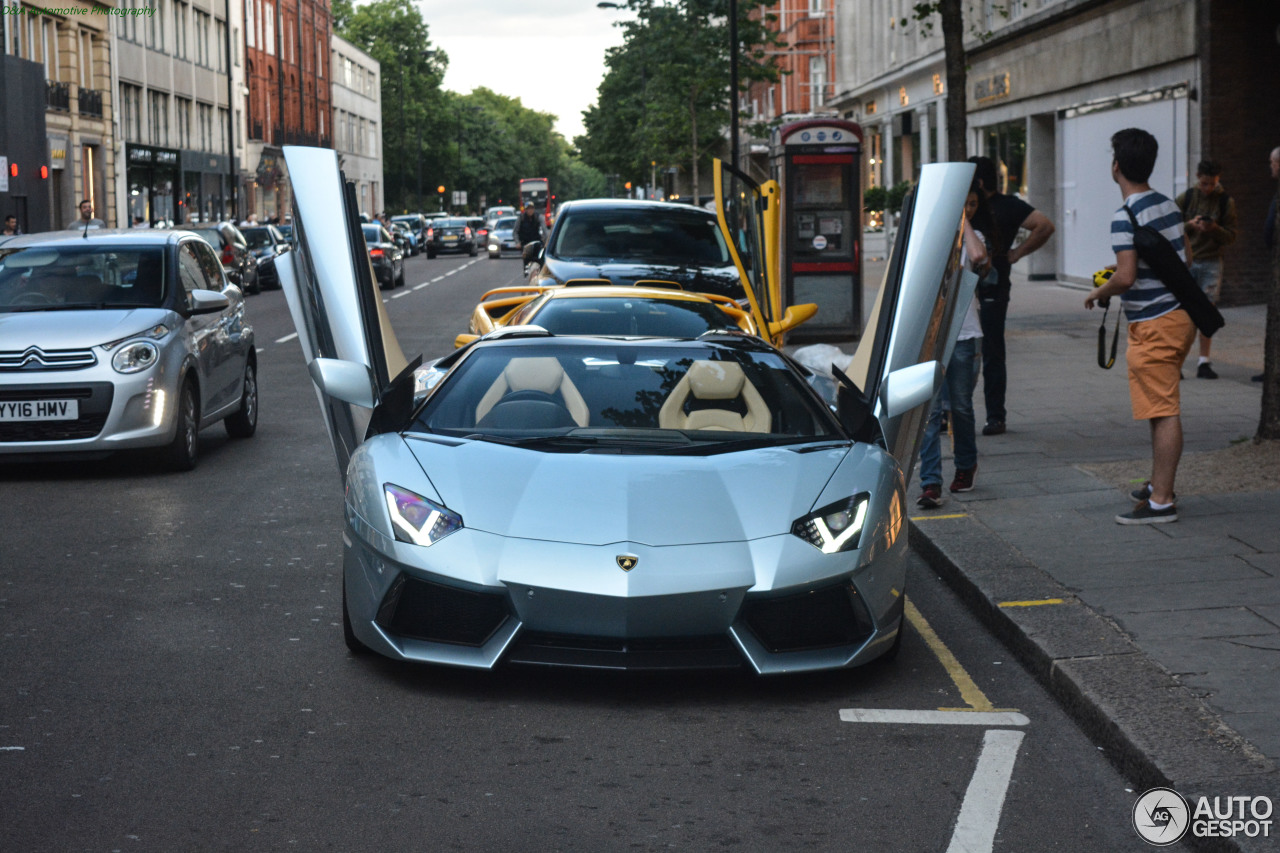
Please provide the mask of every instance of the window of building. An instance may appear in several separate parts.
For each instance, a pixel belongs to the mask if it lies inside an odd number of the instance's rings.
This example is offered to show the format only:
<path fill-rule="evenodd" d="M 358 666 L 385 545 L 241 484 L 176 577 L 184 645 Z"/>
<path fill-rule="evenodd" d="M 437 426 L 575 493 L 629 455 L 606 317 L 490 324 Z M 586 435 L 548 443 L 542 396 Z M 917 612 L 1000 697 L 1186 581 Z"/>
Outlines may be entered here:
<path fill-rule="evenodd" d="M 149 23 L 148 36 L 148 46 L 162 52 L 166 51 L 166 40 L 165 33 L 169 20 L 169 16 L 165 8 L 166 0 L 155 0 L 155 13 L 146 17 Z"/>
<path fill-rule="evenodd" d="M 79 84 L 82 89 L 93 89 L 93 57 L 94 41 L 91 33 L 83 29 L 78 40 L 79 53 L 78 57 L 79 73 Z"/>
<path fill-rule="evenodd" d="M 120 90 L 122 130 L 126 141 L 142 142 L 141 103 L 141 87 L 121 83 Z"/>
<path fill-rule="evenodd" d="M 213 123 L 213 106 L 206 104 L 197 103 L 197 143 L 200 150 L 213 151 L 213 136 L 214 132 Z"/>
<path fill-rule="evenodd" d="M 214 50 L 217 58 L 217 62 L 216 69 L 220 72 L 225 72 L 227 68 L 226 43 L 226 24 L 222 21 L 214 21 L 214 36 L 216 43 Z"/>
<path fill-rule="evenodd" d="M 266 54 L 275 56 L 275 38 L 274 5 L 269 2 L 263 4 L 264 14 L 263 18 L 264 26 L 264 47 Z"/>
<path fill-rule="evenodd" d="M 316 38 L 316 73 L 318 77 L 323 78 L 324 76 L 324 67 L 321 59 L 324 55 L 321 40 L 322 39 Z"/>
<path fill-rule="evenodd" d="M 179 148 L 191 148 L 191 141 L 192 101 L 188 99 L 175 96 L 176 144 Z"/>
<path fill-rule="evenodd" d="M 808 12 L 810 17 L 815 17 L 822 16 L 825 12 L 825 6 L 826 0 L 808 0 Z"/>
<path fill-rule="evenodd" d="M 189 59 L 188 55 L 190 16 L 190 9 L 189 4 L 180 1 L 174 3 L 174 55 L 180 59 Z"/>
<path fill-rule="evenodd" d="M 169 113 L 168 94 L 163 92 L 148 91 L 150 115 L 150 140 L 152 145 L 169 146 Z"/>
<path fill-rule="evenodd" d="M 816 56 L 809 59 L 809 74 L 811 90 L 811 108 L 822 106 L 825 102 L 826 86 L 826 57 Z"/>
<path fill-rule="evenodd" d="M 217 113 L 217 122 L 216 133 L 213 146 L 211 150 L 221 154 L 227 154 L 229 111 L 225 108 L 218 108 Z"/>
<path fill-rule="evenodd" d="M 257 4 L 256 0 L 246 0 L 246 36 L 247 46 L 251 48 L 257 48 L 257 43 L 256 34 L 258 27 L 258 23 Z"/>

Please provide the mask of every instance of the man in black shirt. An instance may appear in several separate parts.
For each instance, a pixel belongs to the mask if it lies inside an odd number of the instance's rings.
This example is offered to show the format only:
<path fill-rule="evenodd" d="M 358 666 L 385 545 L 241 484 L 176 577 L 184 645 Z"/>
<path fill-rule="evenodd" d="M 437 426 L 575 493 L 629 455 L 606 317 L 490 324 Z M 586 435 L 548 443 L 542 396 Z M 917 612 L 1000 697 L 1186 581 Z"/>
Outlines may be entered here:
<path fill-rule="evenodd" d="M 969 157 L 976 167 L 975 177 L 981 183 L 989 214 L 986 220 L 972 223 L 986 238 L 998 280 L 996 286 L 979 288 L 979 313 L 982 329 L 983 388 L 986 418 L 982 433 L 987 436 L 1005 433 L 1007 415 L 1005 404 L 1007 377 L 1004 329 L 1011 288 L 1010 273 L 1013 264 L 1040 248 L 1056 230 L 1051 220 L 1018 197 L 997 192 L 998 182 L 995 164 L 989 157 Z M 1011 246 L 1020 228 L 1028 230 L 1030 235 L 1016 247 Z"/>

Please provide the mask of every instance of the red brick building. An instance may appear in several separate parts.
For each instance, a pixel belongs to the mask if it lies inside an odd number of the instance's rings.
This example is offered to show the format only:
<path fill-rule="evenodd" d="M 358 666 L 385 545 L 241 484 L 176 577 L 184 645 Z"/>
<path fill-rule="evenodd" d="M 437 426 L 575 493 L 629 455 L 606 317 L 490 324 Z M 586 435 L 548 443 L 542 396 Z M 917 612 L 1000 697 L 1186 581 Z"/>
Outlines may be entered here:
<path fill-rule="evenodd" d="M 835 65 L 835 43 L 834 0 L 781 0 L 760 7 L 764 14 L 773 18 L 770 27 L 780 35 L 783 45 L 771 53 L 782 73 L 780 81 L 772 84 L 758 83 L 752 85 L 742 106 L 744 119 L 766 122 L 782 116 L 801 115 L 822 111 L 834 93 Z"/>
<path fill-rule="evenodd" d="M 293 144 L 332 147 L 332 121 L 330 57 L 331 17 L 328 0 L 245 0 L 246 102 L 245 112 L 248 137 L 248 167 L 256 179 L 249 185 L 246 209 L 262 218 L 288 214 L 290 202 L 281 150 L 282 145 Z"/>

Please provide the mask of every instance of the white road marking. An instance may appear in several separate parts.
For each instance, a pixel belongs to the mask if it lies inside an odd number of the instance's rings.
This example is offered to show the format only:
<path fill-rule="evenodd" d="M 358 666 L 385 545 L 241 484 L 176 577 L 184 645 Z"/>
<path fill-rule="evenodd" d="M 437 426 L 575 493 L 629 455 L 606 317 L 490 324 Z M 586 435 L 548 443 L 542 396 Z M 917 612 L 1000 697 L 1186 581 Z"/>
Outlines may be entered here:
<path fill-rule="evenodd" d="M 402 298 L 411 294 L 411 291 L 406 290 L 392 296 L 391 298 L 394 299 Z"/>
<path fill-rule="evenodd" d="M 259 348 L 255 348 L 255 351 L 260 354 L 261 353 L 265 352 L 265 348 L 257 347 Z"/>
<path fill-rule="evenodd" d="M 443 280 L 445 276 L 444 275 L 440 275 L 430 280 L 430 283 L 434 283 Z"/>
<path fill-rule="evenodd" d="M 983 747 L 973 776 L 967 789 L 947 853 L 988 853 L 992 851 L 1002 809 L 1019 747 L 1024 737 L 1023 731 L 991 730 L 985 733 Z"/>
<path fill-rule="evenodd" d="M 453 275 L 461 269 L 462 268 L 454 268 L 444 274 L 444 276 L 449 276 Z"/>
<path fill-rule="evenodd" d="M 942 711 L 869 709 L 856 708 L 839 710 L 840 719 L 845 722 L 893 724 L 1008 726 L 1027 726 L 1030 720 L 1021 713 L 1009 711 Z"/>
<path fill-rule="evenodd" d="M 433 282 L 429 281 L 428 282 L 424 282 L 416 285 L 411 289 L 415 291 L 420 290 L 430 285 Z"/>
<path fill-rule="evenodd" d="M 25 747 L 19 746 L 3 746 L 5 747 L 0 747 L 0 751 L 25 751 Z"/>
<path fill-rule="evenodd" d="M 276 339 L 275 343 L 279 344 L 287 342 L 294 339 L 298 337 L 298 334 L 295 332 L 280 338 Z"/>

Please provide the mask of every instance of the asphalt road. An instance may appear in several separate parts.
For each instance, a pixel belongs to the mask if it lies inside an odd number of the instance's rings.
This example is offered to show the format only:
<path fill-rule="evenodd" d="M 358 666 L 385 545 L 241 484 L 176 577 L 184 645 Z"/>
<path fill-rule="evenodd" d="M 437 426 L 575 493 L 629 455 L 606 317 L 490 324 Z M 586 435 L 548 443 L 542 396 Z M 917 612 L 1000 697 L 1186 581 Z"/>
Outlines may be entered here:
<path fill-rule="evenodd" d="M 349 656 L 340 636 L 340 478 L 281 292 L 272 290 L 248 303 L 259 346 L 261 421 L 254 439 L 231 441 L 220 426 L 202 432 L 203 458 L 196 472 L 172 475 L 134 454 L 100 462 L 0 466 L 0 851 L 379 850 L 631 850 L 1006 851 L 1147 849 L 1131 828 L 1132 787 L 920 561 L 913 561 L 907 591 L 917 611 L 898 660 L 851 672 L 767 680 L 744 675 L 647 676 L 513 669 L 477 674 Z M 520 261 L 447 257 L 409 260 L 406 288 L 383 294 L 406 353 L 443 354 L 485 288 L 520 282 Z M 868 710 L 899 711 L 885 721 Z"/>

